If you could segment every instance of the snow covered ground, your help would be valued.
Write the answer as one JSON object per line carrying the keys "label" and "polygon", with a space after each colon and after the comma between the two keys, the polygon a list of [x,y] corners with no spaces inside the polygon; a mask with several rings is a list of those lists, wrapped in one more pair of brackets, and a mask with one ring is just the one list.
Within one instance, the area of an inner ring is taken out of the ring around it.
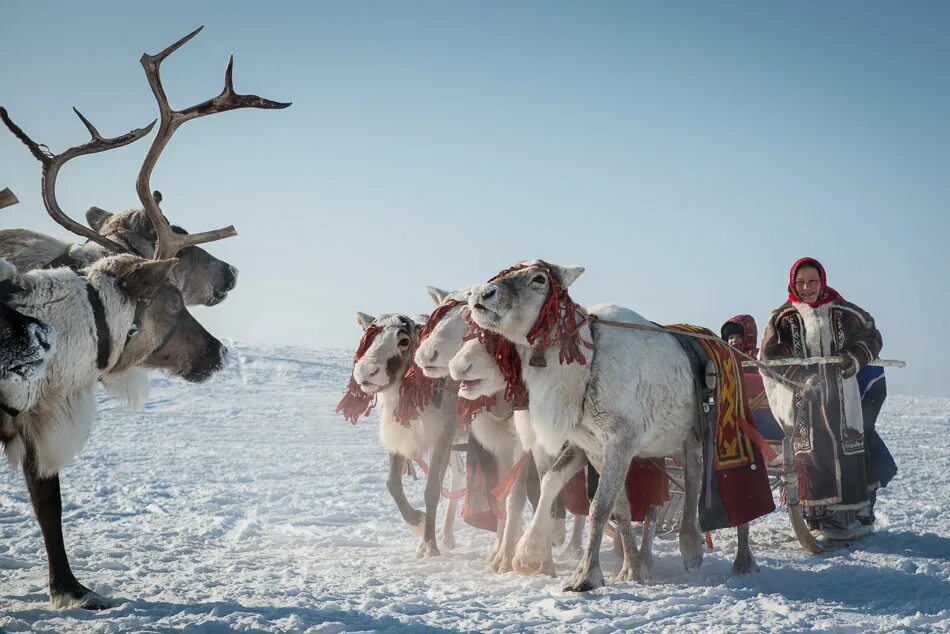
{"label": "snow covered ground", "polygon": [[[207,385],[194,386],[155,377],[151,401],[143,412],[128,415],[103,395],[100,419],[82,456],[63,472],[65,531],[74,572],[86,584],[121,601],[114,609],[100,613],[48,609],[45,553],[20,474],[5,468],[0,476],[0,632],[241,631],[569,631],[786,632],[817,630],[859,632],[950,631],[950,399],[890,397],[878,425],[902,471],[880,498],[878,532],[857,547],[815,557],[798,549],[781,511],[753,525],[752,538],[761,573],[744,578],[731,578],[732,534],[720,532],[699,573],[684,571],[675,540],[658,539],[654,580],[647,585],[616,583],[583,597],[559,591],[575,562],[568,556],[557,557],[559,579],[488,574],[482,561],[493,537],[458,523],[456,550],[434,560],[415,560],[416,538],[403,526],[384,484],[387,463],[371,418],[354,427],[331,412],[349,374],[349,355],[341,351],[235,345],[233,365]],[[608,579],[620,566],[612,551],[602,557]],[[421,505],[422,480],[409,483],[410,499]]]}

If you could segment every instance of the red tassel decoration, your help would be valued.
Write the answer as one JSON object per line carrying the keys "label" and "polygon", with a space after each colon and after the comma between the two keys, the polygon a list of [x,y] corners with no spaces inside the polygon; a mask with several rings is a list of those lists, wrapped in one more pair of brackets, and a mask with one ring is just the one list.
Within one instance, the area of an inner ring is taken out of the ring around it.
{"label": "red tassel decoration", "polygon": [[[348,385],[343,397],[337,406],[335,411],[341,414],[354,425],[361,416],[369,415],[375,405],[375,396],[362,391],[351,374]],[[371,325],[363,334],[353,360],[354,366],[366,352],[377,334],[381,330],[381,326]]]}
{"label": "red tassel decoration", "polygon": [[478,414],[496,404],[497,398],[494,396],[483,396],[473,400],[467,399],[459,396],[457,404],[457,416],[459,427],[465,427],[471,423]]}
{"label": "red tassel decoration", "polygon": [[[537,341],[537,351],[544,353],[555,341],[560,345],[559,362],[563,364],[575,362],[585,366],[586,360],[580,349],[581,344],[589,350],[593,350],[593,344],[582,340],[579,331],[587,321],[587,312],[571,299],[556,273],[548,266],[540,264],[531,264],[543,268],[548,275],[549,283],[548,295],[539,313],[537,321],[527,335],[528,343],[534,346]],[[500,273],[488,281],[496,281],[514,272],[528,267],[528,264],[518,264]]]}

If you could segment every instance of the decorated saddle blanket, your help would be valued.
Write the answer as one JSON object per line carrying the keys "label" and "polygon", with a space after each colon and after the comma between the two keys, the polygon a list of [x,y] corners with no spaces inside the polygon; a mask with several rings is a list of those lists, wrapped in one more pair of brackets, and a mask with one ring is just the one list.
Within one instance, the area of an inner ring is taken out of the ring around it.
{"label": "decorated saddle blanket", "polygon": [[[626,479],[625,488],[631,511],[631,521],[643,522],[648,506],[662,506],[670,499],[668,478],[666,473],[665,460],[635,459],[631,462]],[[565,508],[574,515],[589,515],[590,501],[596,491],[599,475],[589,463],[586,468],[574,475],[562,489],[561,495]]]}
{"label": "decorated saddle blanket", "polygon": [[[756,428],[747,399],[741,363],[725,342],[684,336],[678,339],[694,364],[697,387],[703,397],[699,423],[704,443],[704,473],[699,512],[700,528],[705,531],[738,526],[774,511],[775,507],[764,461],[765,456],[774,456],[774,452]],[[666,327],[686,333],[713,335],[708,329],[686,324],[676,324]],[[707,387],[706,378],[707,366],[716,374],[716,386],[711,390]]]}

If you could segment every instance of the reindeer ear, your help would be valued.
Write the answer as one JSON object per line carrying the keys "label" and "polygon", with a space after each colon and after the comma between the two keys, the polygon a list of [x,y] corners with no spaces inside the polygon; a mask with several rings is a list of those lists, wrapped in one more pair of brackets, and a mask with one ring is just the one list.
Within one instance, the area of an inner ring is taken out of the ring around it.
{"label": "reindeer ear", "polygon": [[357,321],[364,331],[368,329],[375,320],[373,316],[361,312],[357,312]]}
{"label": "reindeer ear", "polygon": [[93,206],[85,214],[87,222],[94,231],[98,232],[102,226],[113,214],[97,207]]}
{"label": "reindeer ear", "polygon": [[180,261],[176,258],[155,261],[143,261],[130,272],[121,278],[121,286],[134,297],[143,298],[151,298],[166,281],[170,274]]}
{"label": "reindeer ear", "polygon": [[442,304],[446,298],[450,295],[450,292],[431,286],[427,286],[426,289],[430,297],[437,306]]}
{"label": "reindeer ear", "polygon": [[586,270],[582,267],[578,266],[567,266],[551,265],[552,269],[554,269],[561,281],[563,287],[567,288]]}

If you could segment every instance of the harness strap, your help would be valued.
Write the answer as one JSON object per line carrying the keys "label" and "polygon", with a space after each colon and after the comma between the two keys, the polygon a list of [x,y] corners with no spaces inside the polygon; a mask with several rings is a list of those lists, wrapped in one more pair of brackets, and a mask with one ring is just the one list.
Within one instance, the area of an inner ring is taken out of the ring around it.
{"label": "harness strap", "polygon": [[104,370],[108,367],[111,354],[111,334],[106,320],[105,309],[98,292],[87,280],[86,285],[88,299],[93,312],[95,323],[98,349],[97,356],[97,369]]}
{"label": "harness strap", "polygon": [[717,336],[700,333],[693,333],[683,332],[657,325],[651,326],[602,319],[595,315],[588,315],[588,323],[598,323],[613,327],[676,335],[687,337],[716,341],[728,346],[739,357],[744,359],[743,364],[759,368],[762,374],[770,375],[774,379],[801,388],[806,388],[805,384],[791,380],[772,370],[765,364],[727,343]]}

